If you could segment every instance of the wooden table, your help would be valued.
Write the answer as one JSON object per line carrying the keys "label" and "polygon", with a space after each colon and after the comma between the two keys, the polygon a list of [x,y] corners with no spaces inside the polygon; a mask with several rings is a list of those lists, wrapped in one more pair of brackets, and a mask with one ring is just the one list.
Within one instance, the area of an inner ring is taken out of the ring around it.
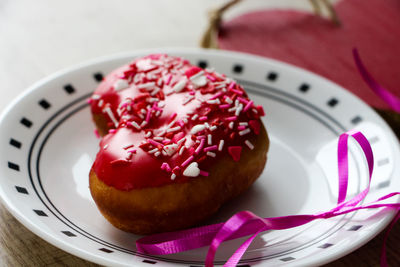
{"label": "wooden table", "polygon": [[[35,1],[23,0],[16,1],[2,0],[0,4],[0,75],[1,87],[0,112],[4,109],[9,102],[34,82],[60,69],[97,57],[130,50],[159,47],[197,47],[199,39],[207,24],[207,9],[224,2],[209,0],[195,1],[173,0],[152,0],[144,1],[122,0],[111,1],[107,0],[74,0],[64,1],[42,0]],[[13,217],[4,207],[0,205],[0,266],[35,266],[52,265],[76,266],[80,265],[91,266],[95,265],[71,255],[49,244],[29,231]],[[381,234],[361,248],[347,256],[328,265],[333,266],[351,265],[378,266],[383,235]],[[400,265],[400,258],[398,254],[400,247],[400,223],[393,230],[388,243],[388,255],[389,263],[394,266]],[[271,0],[266,3],[261,3],[263,7],[293,5],[298,8],[309,9],[308,3],[304,1],[278,0]],[[230,15],[260,6],[260,1],[245,1],[240,10],[232,11]]]}

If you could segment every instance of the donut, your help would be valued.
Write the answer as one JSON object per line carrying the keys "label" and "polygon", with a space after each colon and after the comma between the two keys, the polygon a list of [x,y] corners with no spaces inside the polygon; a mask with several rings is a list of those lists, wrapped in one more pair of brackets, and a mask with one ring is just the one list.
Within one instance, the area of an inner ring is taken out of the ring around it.
{"label": "donut", "polygon": [[245,191],[261,174],[266,163],[269,144],[268,135],[260,118],[265,115],[263,108],[254,104],[240,85],[231,79],[210,69],[202,69],[181,58],[164,54],[152,54],[135,60],[113,71],[103,79],[89,100],[93,119],[99,133],[102,137],[96,157],[89,174],[89,185],[91,194],[99,210],[110,223],[119,229],[137,234],[147,234],[171,231],[190,227],[201,223],[215,213],[224,203]]}

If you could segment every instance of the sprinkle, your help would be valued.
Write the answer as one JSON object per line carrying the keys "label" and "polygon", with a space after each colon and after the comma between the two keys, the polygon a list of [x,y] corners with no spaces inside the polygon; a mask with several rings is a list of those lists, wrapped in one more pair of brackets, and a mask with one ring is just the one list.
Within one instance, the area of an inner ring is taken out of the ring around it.
{"label": "sprinkle", "polygon": [[224,140],[222,140],[224,139],[220,140],[218,147],[218,151],[222,151],[224,144]]}
{"label": "sprinkle", "polygon": [[229,90],[233,89],[236,84],[235,82],[231,82],[229,86],[228,87]]}
{"label": "sprinkle", "polygon": [[93,101],[93,99],[89,98],[85,101],[89,104],[91,104]]}
{"label": "sprinkle", "polygon": [[133,153],[136,154],[137,150],[136,149],[135,149],[128,150],[128,153],[133,154]]}
{"label": "sprinkle", "polygon": [[220,105],[218,106],[222,109],[225,109],[230,107],[230,104],[222,104],[224,105]]}
{"label": "sprinkle", "polygon": [[144,89],[148,90],[151,89],[155,86],[155,82],[149,82],[147,83],[141,84],[136,87],[139,89]]}
{"label": "sprinkle", "polygon": [[216,99],[217,98],[224,94],[224,92],[218,92],[218,93],[211,97],[210,100]]}
{"label": "sprinkle", "polygon": [[239,115],[243,108],[243,106],[241,103],[236,110],[235,112],[235,116],[239,116]]}
{"label": "sprinkle", "polygon": [[182,143],[186,141],[186,138],[183,138],[178,141],[177,142],[178,146]]}
{"label": "sprinkle", "polygon": [[164,139],[164,137],[157,136],[153,138],[154,140],[159,141],[163,141]]}
{"label": "sprinkle", "polygon": [[238,130],[242,130],[246,129],[246,126],[242,125],[241,125],[237,127]]}
{"label": "sprinkle", "polygon": [[228,153],[230,154],[234,161],[238,162],[240,160],[241,150],[242,152],[242,147],[240,146],[229,146],[228,149]]}
{"label": "sprinkle", "polygon": [[207,136],[207,141],[208,145],[212,145],[212,136],[213,135],[209,134]]}
{"label": "sprinkle", "polygon": [[96,137],[96,138],[100,138],[100,135],[97,129],[96,130],[95,128],[94,133]]}
{"label": "sprinkle", "polygon": [[245,144],[251,149],[249,150],[253,150],[254,149],[254,145],[248,140],[245,140]]}
{"label": "sprinkle", "polygon": [[215,124],[213,127],[212,125],[209,129],[212,131],[216,130],[217,128],[217,127]]}
{"label": "sprinkle", "polygon": [[206,76],[210,81],[214,82],[216,79],[212,76],[209,74],[206,75]]}
{"label": "sprinkle", "polygon": [[187,83],[187,80],[185,79],[180,80],[178,83],[176,83],[172,89],[173,91],[177,93],[183,90],[185,87]]}
{"label": "sprinkle", "polygon": [[235,121],[237,118],[237,116],[230,116],[232,117],[227,117],[226,120],[229,121]]}
{"label": "sprinkle", "polygon": [[204,124],[206,128],[210,128],[209,124],[206,122]]}
{"label": "sprinkle", "polygon": [[163,150],[166,152],[168,156],[172,156],[177,150],[178,149],[178,145],[176,144],[169,144],[171,145],[167,145],[163,147]]}
{"label": "sprinkle", "polygon": [[205,139],[201,139],[199,146],[196,148],[195,153],[195,154],[199,154],[200,152],[203,148],[205,143]]}
{"label": "sprinkle", "polygon": [[172,171],[171,170],[170,165],[168,163],[164,162],[163,164],[162,162],[161,168],[162,170],[166,170],[168,172]]}
{"label": "sprinkle", "polygon": [[105,145],[104,145],[103,149],[106,150],[107,149],[109,145],[107,144]]}
{"label": "sprinkle", "polygon": [[178,131],[182,129],[181,128],[180,126],[175,126],[177,127],[170,128],[166,130],[167,133],[172,132]]}
{"label": "sprinkle", "polygon": [[243,92],[235,89],[231,89],[229,90],[239,95],[243,95]]}
{"label": "sprinkle", "polygon": [[157,157],[161,154],[161,153],[162,152],[158,151],[153,154]]}
{"label": "sprinkle", "polygon": [[199,135],[201,136],[197,136],[196,139],[201,140],[201,139],[205,139],[206,138],[205,135]]}
{"label": "sprinkle", "polygon": [[185,105],[195,98],[194,96],[190,95],[190,96],[186,98],[183,102],[183,105]]}
{"label": "sprinkle", "polygon": [[161,108],[163,108],[165,105],[165,101],[159,101],[158,103],[158,107]]}
{"label": "sprinkle", "polygon": [[150,137],[152,134],[149,130],[145,135],[146,138]]}
{"label": "sprinkle", "polygon": [[234,122],[230,122],[228,126],[231,130],[232,129],[234,128]]}
{"label": "sprinkle", "polygon": [[101,98],[101,96],[96,94],[93,94],[91,98],[94,100],[97,100]]}
{"label": "sprinkle", "polygon": [[207,116],[203,116],[198,119],[201,121],[205,121],[209,118]]}
{"label": "sprinkle", "polygon": [[245,112],[250,109],[254,102],[253,101],[249,101],[246,105],[244,109]]}
{"label": "sprinkle", "polygon": [[189,156],[181,165],[181,167],[184,167],[190,163],[194,158],[193,154],[192,156]]}
{"label": "sprinkle", "polygon": [[183,154],[183,151],[187,148],[184,146],[182,146],[181,149],[180,149],[178,154],[181,155]]}
{"label": "sprinkle", "polygon": [[212,152],[207,152],[206,155],[212,157],[216,157],[216,154]]}
{"label": "sprinkle", "polygon": [[[177,115],[177,113],[175,112],[170,116],[169,121],[170,121],[174,120]],[[171,127],[172,125],[173,123],[172,121],[172,124],[171,124],[167,127]]]}
{"label": "sprinkle", "polygon": [[160,143],[152,139],[148,139],[147,141],[149,141],[147,142],[157,147],[161,146],[162,147],[164,146]]}
{"label": "sprinkle", "polygon": [[134,146],[133,144],[129,144],[123,147],[124,150],[125,148],[125,150]]}
{"label": "sprinkle", "polygon": [[200,124],[193,126],[190,132],[191,134],[195,134],[199,132],[204,130],[205,129],[205,125],[201,124]]}
{"label": "sprinkle", "polygon": [[202,176],[206,176],[205,177],[209,176],[209,173],[205,171],[202,170],[201,169],[199,174]]}
{"label": "sprinkle", "polygon": [[172,78],[172,76],[173,75],[169,74],[166,79],[165,84],[168,85],[169,85],[170,82]]}
{"label": "sprinkle", "polygon": [[127,80],[123,79],[119,79],[114,83],[113,87],[115,88],[113,89],[117,91],[125,89],[129,87],[129,84]]}
{"label": "sprinkle", "polygon": [[174,173],[172,173],[171,178],[171,180],[174,180],[176,178],[176,174]]}
{"label": "sprinkle", "polygon": [[238,100],[243,103],[246,104],[248,104],[249,101],[244,98],[240,97],[238,97]]}
{"label": "sprinkle", "polygon": [[153,90],[150,94],[152,96],[156,95],[160,90],[160,88],[156,87],[157,88]]}
{"label": "sprinkle", "polygon": [[[195,79],[203,75],[205,73],[203,72],[205,71],[201,70],[199,71],[190,77],[191,80]],[[195,68],[191,69],[188,71],[194,73],[192,72],[194,69]]]}
{"label": "sprinkle", "polygon": [[149,151],[147,152],[151,154],[152,154],[158,151],[158,148],[154,148],[156,149],[153,149]]}
{"label": "sprinkle", "polygon": [[118,122],[114,116],[114,115],[111,110],[110,107],[107,107],[102,110],[105,111],[112,121],[114,123],[115,127],[118,127]]}
{"label": "sprinkle", "polygon": [[206,103],[211,104],[220,104],[220,100],[217,98],[218,99],[207,100]]}
{"label": "sprinkle", "polygon": [[150,108],[147,112],[145,122],[148,123],[150,119],[151,113],[152,110]]}
{"label": "sprinkle", "polygon": [[102,107],[104,103],[104,101],[102,98],[98,103],[98,107]]}
{"label": "sprinkle", "polygon": [[239,134],[241,136],[245,135],[249,133],[250,133],[251,130],[248,128],[247,129],[240,131]]}
{"label": "sprinkle", "polygon": [[234,102],[228,97],[224,97],[226,98],[224,99],[226,103],[231,104]]}
{"label": "sprinkle", "polygon": [[239,125],[244,126],[248,126],[248,122],[239,122]]}
{"label": "sprinkle", "polygon": [[116,130],[115,129],[111,129],[107,132],[112,134],[116,132]]}
{"label": "sprinkle", "polygon": [[196,162],[191,163],[184,171],[183,174],[184,176],[193,177],[197,177],[200,173],[200,171],[198,167],[198,163]]}
{"label": "sprinkle", "polygon": [[204,152],[212,151],[217,149],[217,145],[212,145],[214,146],[210,146],[203,149]]}
{"label": "sprinkle", "polygon": [[141,129],[141,128],[137,122],[133,121],[131,123],[132,126],[139,130]]}

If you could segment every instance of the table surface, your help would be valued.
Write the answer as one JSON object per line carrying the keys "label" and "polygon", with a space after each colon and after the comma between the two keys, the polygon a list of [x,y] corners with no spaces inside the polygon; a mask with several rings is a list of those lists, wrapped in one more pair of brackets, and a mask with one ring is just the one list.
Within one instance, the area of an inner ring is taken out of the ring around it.
{"label": "table surface", "polygon": [[[140,49],[162,47],[198,47],[199,40],[207,25],[207,11],[216,6],[221,5],[224,1],[203,0],[199,1],[169,0],[170,1],[156,0],[139,1],[135,0],[75,0],[63,1],[41,0],[34,1],[24,0],[0,0],[0,79],[2,83],[0,103],[0,111],[3,111],[7,104],[34,82],[61,69],[98,57],[115,53]],[[76,266],[80,265],[91,266],[95,265],[71,255],[51,245],[32,233],[15,219],[4,207],[0,204],[0,266],[34,266],[51,265]],[[383,243],[383,234],[380,234],[366,245],[352,253],[328,265],[333,266],[352,265],[379,266],[380,249]],[[227,13],[227,17],[258,8],[281,7],[288,7],[311,10],[307,1],[276,0],[262,1],[253,1],[247,0]],[[388,244],[388,260],[393,266],[400,265],[400,258],[397,253],[400,248],[400,223],[392,231]]]}

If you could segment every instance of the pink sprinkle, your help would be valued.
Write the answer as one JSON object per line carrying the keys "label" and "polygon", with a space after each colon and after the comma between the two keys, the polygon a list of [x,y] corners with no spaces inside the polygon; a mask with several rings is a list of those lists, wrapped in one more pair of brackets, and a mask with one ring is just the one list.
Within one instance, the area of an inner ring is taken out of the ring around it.
{"label": "pink sprinkle", "polygon": [[148,123],[150,119],[151,111],[153,109],[148,110],[147,112],[145,121]]}
{"label": "pink sprinkle", "polygon": [[189,164],[194,158],[194,156],[189,156],[181,165],[182,168]]}
{"label": "pink sprinkle", "polygon": [[171,170],[171,169],[168,163],[164,162],[163,164],[162,162],[161,168],[162,170],[166,170],[168,172],[172,171]]}
{"label": "pink sprinkle", "polygon": [[205,152],[212,151],[217,149],[217,145],[212,145],[214,146],[211,146],[204,148],[203,152],[204,151]]}
{"label": "pink sprinkle", "polygon": [[170,73],[165,82],[166,85],[169,85],[170,81],[171,83],[172,76]]}
{"label": "pink sprinkle", "polygon": [[137,150],[136,149],[132,149],[127,151],[130,153],[132,153],[136,154]]}
{"label": "pink sprinkle", "polygon": [[249,102],[249,101],[241,97],[238,97],[238,100],[243,103],[246,104],[250,103]]}
{"label": "pink sprinkle", "polygon": [[161,142],[165,145],[166,145],[172,142],[171,141],[170,139],[165,139]]}
{"label": "pink sprinkle", "polygon": [[185,135],[182,131],[180,132],[177,133],[177,135],[176,133],[172,139],[174,142],[177,142],[182,139]]}
{"label": "pink sprinkle", "polygon": [[231,82],[229,86],[228,87],[229,90],[233,89],[236,84],[235,82]]}
{"label": "pink sprinkle", "polygon": [[164,147],[162,146],[164,145],[152,139],[148,139],[148,142],[153,145],[157,147],[160,146]]}
{"label": "pink sprinkle", "polygon": [[96,137],[96,138],[100,138],[100,135],[97,129],[96,130],[95,128],[94,133]]}
{"label": "pink sprinkle", "polygon": [[191,95],[195,95],[195,91],[190,91],[189,94]]}
{"label": "pink sprinkle", "polygon": [[172,121],[174,118],[175,120],[175,118],[177,115],[177,113],[174,113],[170,116],[169,121]]}
{"label": "pink sprinkle", "polygon": [[207,116],[203,116],[198,119],[201,121],[205,121],[209,118]]}
{"label": "pink sprinkle", "polygon": [[207,137],[205,135],[202,135],[195,137],[199,140],[204,139]]}
{"label": "pink sprinkle", "polygon": [[211,100],[215,99],[219,97],[223,94],[225,93],[222,91],[216,94],[212,97],[209,99]]}
{"label": "pink sprinkle", "polygon": [[244,109],[242,109],[246,112],[248,110],[253,106],[254,102],[253,101],[249,101],[246,105]]}
{"label": "pink sprinkle", "polygon": [[238,162],[240,159],[242,148],[241,146],[229,146],[228,149],[229,154],[230,154],[234,161]]}
{"label": "pink sprinkle", "polygon": [[202,170],[201,169],[199,174],[202,176],[206,176],[205,177],[209,176],[209,173],[205,171]]}
{"label": "pink sprinkle", "polygon": [[110,133],[115,133],[117,131],[115,129],[111,129],[107,132]]}
{"label": "pink sprinkle", "polygon": [[208,74],[206,76],[209,80],[213,82],[217,80],[212,76]]}
{"label": "pink sprinkle", "polygon": [[224,105],[220,105],[218,106],[222,109],[225,109],[230,107],[230,104],[222,104]]}
{"label": "pink sprinkle", "polygon": [[231,91],[239,95],[243,95],[243,92],[235,89],[228,89]]}
{"label": "pink sprinkle", "polygon": [[91,104],[93,101],[93,99],[89,98],[85,101],[89,104]]}
{"label": "pink sprinkle", "polygon": [[182,120],[178,120],[180,121],[177,121],[177,123],[180,127],[184,127],[185,124],[184,123]]}
{"label": "pink sprinkle", "polygon": [[243,125],[240,125],[240,127],[239,125],[237,129],[239,130],[243,130],[247,127]]}
{"label": "pink sprinkle", "polygon": [[203,148],[205,143],[205,139],[201,139],[199,146],[196,148],[195,153],[195,154],[199,154],[200,152]]}
{"label": "pink sprinkle", "polygon": [[233,116],[231,117],[227,117],[226,120],[229,121],[236,121],[237,120],[237,116]]}

